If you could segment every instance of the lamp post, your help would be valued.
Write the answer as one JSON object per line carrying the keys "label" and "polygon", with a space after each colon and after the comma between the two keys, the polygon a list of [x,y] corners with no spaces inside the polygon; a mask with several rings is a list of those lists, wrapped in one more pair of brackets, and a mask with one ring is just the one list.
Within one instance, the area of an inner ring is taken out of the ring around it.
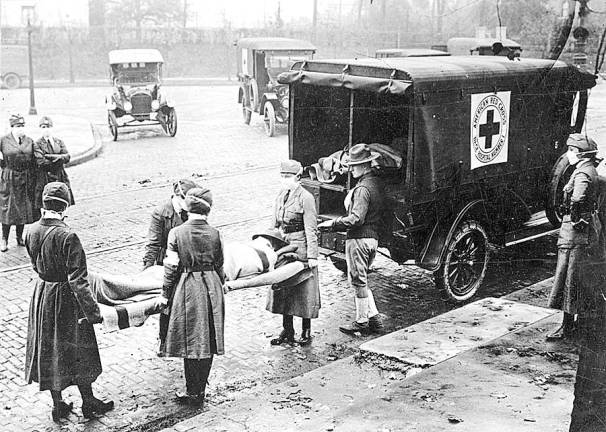
{"label": "lamp post", "polygon": [[29,76],[30,104],[29,111],[29,115],[37,115],[37,111],[35,106],[34,85],[34,77],[32,56],[31,35],[33,29],[30,19],[28,18],[27,26],[28,44],[28,54]]}

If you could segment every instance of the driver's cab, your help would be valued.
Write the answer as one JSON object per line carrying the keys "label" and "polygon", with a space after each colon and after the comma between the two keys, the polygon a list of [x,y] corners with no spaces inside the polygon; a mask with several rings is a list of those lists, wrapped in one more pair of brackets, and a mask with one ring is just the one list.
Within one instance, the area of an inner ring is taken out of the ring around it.
{"label": "driver's cab", "polygon": [[111,83],[114,87],[156,86],[161,84],[163,59],[161,54],[158,50],[152,49],[129,49],[125,50],[114,50],[109,52],[110,77]]}

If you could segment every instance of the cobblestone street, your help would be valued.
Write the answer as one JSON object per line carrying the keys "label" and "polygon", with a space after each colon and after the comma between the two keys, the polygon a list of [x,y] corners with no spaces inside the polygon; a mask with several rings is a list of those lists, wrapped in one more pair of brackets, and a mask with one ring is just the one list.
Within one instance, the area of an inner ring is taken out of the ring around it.
{"label": "cobblestone street", "polygon": [[[179,130],[175,138],[166,137],[160,130],[142,130],[121,134],[116,142],[112,142],[107,131],[103,101],[106,89],[39,89],[37,93],[39,113],[81,115],[88,118],[102,133],[105,148],[98,158],[68,169],[77,205],[69,209],[67,222],[80,236],[87,255],[90,270],[119,274],[135,273],[141,268],[144,243],[152,208],[171,195],[171,183],[178,178],[194,176],[214,193],[214,206],[209,219],[223,234],[225,241],[245,241],[255,232],[267,226],[274,197],[278,190],[278,162],[288,157],[288,141],[285,127],[278,129],[277,138],[265,137],[261,118],[255,114],[250,127],[243,124],[235,86],[170,88],[179,117]],[[77,402],[74,413],[60,425],[50,419],[51,401],[49,392],[39,393],[36,385],[26,386],[23,376],[24,353],[27,330],[27,313],[34,275],[24,248],[18,247],[12,233],[8,252],[0,256],[0,431],[156,430],[193,415],[197,411],[176,404],[171,396],[183,383],[181,360],[156,357],[157,316],[151,317],[143,326],[110,333],[97,332],[104,371],[94,386],[101,395],[116,402],[115,410],[98,419],[87,421],[80,415],[79,396],[74,388],[66,391],[65,398]],[[216,358],[211,374],[207,409],[239,396],[253,388],[288,379],[350,354],[368,338],[351,338],[338,332],[338,325],[353,318],[354,304],[345,276],[323,258],[320,262],[322,306],[319,319],[312,321],[313,344],[308,347],[270,347],[268,339],[279,331],[281,319],[265,310],[266,287],[230,292],[226,297],[226,355]],[[370,282],[389,331],[402,328],[454,308],[441,301],[430,273],[413,266],[399,266],[380,255],[370,276]],[[555,265],[555,240],[551,236],[496,253],[480,296],[501,296],[551,276]],[[7,110],[26,106],[27,90],[2,92],[3,103]],[[301,323],[297,318],[294,325],[298,331]]]}

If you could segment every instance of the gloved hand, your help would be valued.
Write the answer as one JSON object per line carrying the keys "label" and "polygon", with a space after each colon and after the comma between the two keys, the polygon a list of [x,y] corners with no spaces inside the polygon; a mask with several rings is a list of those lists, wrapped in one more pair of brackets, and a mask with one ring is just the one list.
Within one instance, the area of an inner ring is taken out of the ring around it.
{"label": "gloved hand", "polygon": [[226,294],[232,290],[232,285],[231,287],[230,281],[225,281],[224,285],[223,286],[223,290],[224,294]]}
{"label": "gloved hand", "polygon": [[281,256],[281,258],[285,259],[285,260],[290,262],[298,260],[299,258],[296,252],[288,252],[287,253],[283,253]]}
{"label": "gloved hand", "polygon": [[155,302],[155,308],[157,311],[161,311],[167,307],[168,303],[168,299],[165,297],[161,295],[161,296],[156,297]]}
{"label": "gloved hand", "polygon": [[332,231],[333,225],[334,224],[333,220],[326,220],[317,225],[318,230],[322,232],[327,232]]}

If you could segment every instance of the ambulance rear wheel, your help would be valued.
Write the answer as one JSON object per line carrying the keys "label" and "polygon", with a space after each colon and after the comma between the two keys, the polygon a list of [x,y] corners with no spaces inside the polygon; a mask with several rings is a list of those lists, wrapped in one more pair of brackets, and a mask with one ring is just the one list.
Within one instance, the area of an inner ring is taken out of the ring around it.
{"label": "ambulance rear wheel", "polygon": [[461,223],[455,232],[446,249],[442,266],[433,274],[436,285],[441,291],[444,300],[457,303],[463,302],[473,297],[484,280],[489,260],[489,246],[488,237],[483,227],[477,221],[469,220]]}
{"label": "ambulance rear wheel", "polygon": [[265,102],[264,111],[264,123],[266,135],[269,137],[273,137],[275,135],[276,121],[276,116],[274,107],[271,102],[267,101],[269,102]]}
{"label": "ambulance rear wheel", "polygon": [[574,166],[570,165],[566,154],[562,154],[556,162],[553,169],[548,191],[548,195],[546,198],[546,215],[551,224],[556,228],[560,226],[563,218],[563,212],[561,208],[564,203],[563,198],[563,189],[569,180],[571,175],[574,170]]}
{"label": "ambulance rear wheel", "polygon": [[334,257],[330,257],[330,259],[335,268],[346,274],[347,272],[347,263],[344,259]]}

